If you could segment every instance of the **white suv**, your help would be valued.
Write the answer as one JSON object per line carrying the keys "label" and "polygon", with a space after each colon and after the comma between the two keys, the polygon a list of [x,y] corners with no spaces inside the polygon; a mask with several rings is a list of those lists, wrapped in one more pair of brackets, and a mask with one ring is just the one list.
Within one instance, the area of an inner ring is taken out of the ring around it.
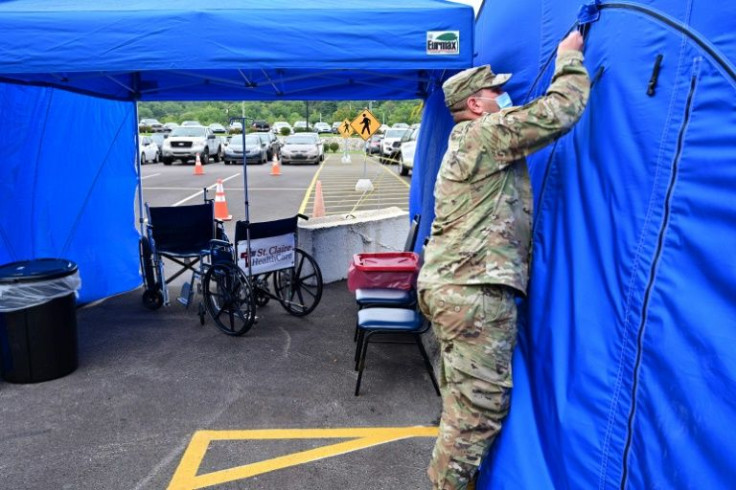
{"label": "white suv", "polygon": [[409,129],[394,128],[390,128],[385,131],[383,139],[381,143],[381,150],[379,160],[382,163],[398,163],[398,159],[401,151],[401,139],[408,130]]}
{"label": "white suv", "polygon": [[189,160],[195,160],[198,153],[199,154],[202,165],[208,164],[210,155],[214,157],[215,161],[220,161],[223,154],[222,142],[219,137],[214,134],[210,128],[201,126],[182,126],[173,129],[168,138],[165,138],[162,149],[162,160],[165,165],[170,165],[174,160],[178,159],[185,163]]}

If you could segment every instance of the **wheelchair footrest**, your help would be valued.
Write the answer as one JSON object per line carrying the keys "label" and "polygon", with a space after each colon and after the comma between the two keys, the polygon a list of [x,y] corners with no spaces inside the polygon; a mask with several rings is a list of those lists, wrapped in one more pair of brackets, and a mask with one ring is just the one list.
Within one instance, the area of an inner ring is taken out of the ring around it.
{"label": "wheelchair footrest", "polygon": [[193,295],[193,291],[190,282],[186,282],[182,285],[180,295],[177,300],[187,308],[191,302]]}

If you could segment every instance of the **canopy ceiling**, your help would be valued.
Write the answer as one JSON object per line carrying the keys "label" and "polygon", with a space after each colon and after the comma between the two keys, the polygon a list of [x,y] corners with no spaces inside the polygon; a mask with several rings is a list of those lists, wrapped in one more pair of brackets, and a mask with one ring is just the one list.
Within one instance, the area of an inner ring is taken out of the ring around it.
{"label": "canopy ceiling", "polygon": [[[295,100],[404,99],[425,97],[432,79],[441,79],[445,71],[472,66],[474,17],[472,7],[440,0],[368,1],[364,0],[304,2],[285,0],[225,2],[218,0],[204,2],[193,0],[132,1],[88,0],[10,0],[0,3],[0,75],[1,81],[57,87],[81,93],[122,100]],[[459,51],[448,54],[427,53],[428,34],[456,30],[459,35]]]}

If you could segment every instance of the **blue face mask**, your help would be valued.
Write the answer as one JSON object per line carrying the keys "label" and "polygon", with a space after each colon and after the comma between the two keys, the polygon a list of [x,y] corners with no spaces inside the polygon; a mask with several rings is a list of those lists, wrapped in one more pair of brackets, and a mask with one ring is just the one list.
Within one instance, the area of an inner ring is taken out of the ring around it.
{"label": "blue face mask", "polygon": [[513,106],[513,103],[508,93],[506,92],[501,93],[503,94],[498,95],[495,99],[496,103],[499,105],[500,109],[504,109]]}

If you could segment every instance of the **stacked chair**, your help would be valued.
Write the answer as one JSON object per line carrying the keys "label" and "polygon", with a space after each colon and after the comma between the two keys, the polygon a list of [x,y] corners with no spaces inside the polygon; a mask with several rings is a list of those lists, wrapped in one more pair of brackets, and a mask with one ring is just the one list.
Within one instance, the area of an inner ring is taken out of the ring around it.
{"label": "stacked chair", "polygon": [[[370,343],[416,343],[436,392],[439,396],[439,387],[428,355],[421,340],[421,335],[429,329],[430,325],[418,310],[416,292],[414,288],[408,290],[392,288],[357,288],[355,294],[359,309],[354,338],[356,342],[355,365],[358,376],[355,388],[355,396],[359,395],[360,387],[365,366],[368,347]],[[404,249],[405,252],[412,252],[416,246],[420,216],[414,215]],[[382,341],[376,341],[376,338],[395,337],[410,337],[410,342]]]}

